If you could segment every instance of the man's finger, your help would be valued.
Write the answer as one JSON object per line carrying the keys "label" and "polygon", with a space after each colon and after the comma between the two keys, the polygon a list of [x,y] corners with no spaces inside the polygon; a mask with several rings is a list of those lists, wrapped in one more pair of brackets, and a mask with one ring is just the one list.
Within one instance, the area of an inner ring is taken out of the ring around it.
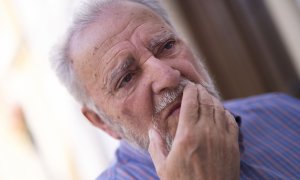
{"label": "man's finger", "polygon": [[214,106],[214,102],[213,101],[212,96],[202,84],[198,84],[197,85],[196,84],[198,91],[200,95],[198,98],[199,102],[201,105],[205,105]]}
{"label": "man's finger", "polygon": [[207,91],[201,84],[198,84],[197,87],[199,96],[198,97],[198,101],[200,108],[200,118],[208,123],[214,123],[215,119],[214,118],[214,103],[212,97]]}
{"label": "man's finger", "polygon": [[149,144],[148,150],[152,159],[157,172],[159,171],[164,163],[166,158],[166,149],[162,139],[159,133],[154,128],[150,128],[148,132],[149,136],[150,143]]}
{"label": "man's finger", "polygon": [[197,98],[198,98],[198,94],[196,86],[193,84],[188,84],[185,88],[183,94],[183,96],[181,106],[179,119],[177,131],[180,131],[181,128],[186,126],[188,124],[193,124],[197,122],[199,118],[199,113],[198,109],[199,109]]}
{"label": "man's finger", "polygon": [[235,119],[231,113],[227,110],[226,111],[226,115],[227,119],[228,119],[226,123],[227,123],[228,128],[229,132],[232,136],[237,138],[238,139],[239,128],[236,121],[235,120]]}

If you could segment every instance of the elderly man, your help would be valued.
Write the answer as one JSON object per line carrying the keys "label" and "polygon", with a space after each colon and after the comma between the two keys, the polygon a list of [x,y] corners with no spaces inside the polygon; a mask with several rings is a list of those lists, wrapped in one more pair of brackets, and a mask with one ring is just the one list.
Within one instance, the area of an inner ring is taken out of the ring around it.
{"label": "elderly man", "polygon": [[[99,179],[246,179],[286,179],[300,177],[299,167],[300,163],[299,148],[296,143],[299,138],[298,128],[300,123],[297,121],[300,110],[298,101],[284,95],[273,94],[258,98],[229,102],[226,110],[220,102],[211,80],[201,62],[187,45],[176,33],[163,10],[155,0],[106,0],[89,2],[75,18],[73,23],[70,27],[65,40],[57,49],[56,54],[52,59],[54,67],[62,81],[74,96],[82,105],[82,113],[92,124],[101,129],[113,137],[121,140],[121,145],[117,152],[117,162],[100,176]],[[244,143],[239,129],[240,117],[233,115],[232,112],[242,115]],[[270,107],[274,104],[284,104],[283,108]],[[284,134],[277,132],[277,128],[286,128]]]}

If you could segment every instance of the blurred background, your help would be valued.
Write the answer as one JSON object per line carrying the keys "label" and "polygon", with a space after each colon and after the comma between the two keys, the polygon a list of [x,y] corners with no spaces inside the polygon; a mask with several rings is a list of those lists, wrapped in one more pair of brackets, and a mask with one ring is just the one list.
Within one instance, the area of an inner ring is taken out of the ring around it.
{"label": "blurred background", "polygon": [[[118,143],[88,123],[80,113],[80,107],[60,84],[51,69],[49,63],[49,52],[54,43],[58,41],[60,36],[69,22],[77,0],[0,0],[0,180],[14,179],[47,180],[51,179],[73,180],[94,179],[114,160],[113,155]],[[197,0],[176,1],[172,0],[161,0],[179,31],[190,44],[204,56],[206,64],[216,83],[224,99],[239,98],[264,93],[278,91],[287,93],[294,96],[300,97],[300,51],[299,47],[300,37],[300,0]]]}

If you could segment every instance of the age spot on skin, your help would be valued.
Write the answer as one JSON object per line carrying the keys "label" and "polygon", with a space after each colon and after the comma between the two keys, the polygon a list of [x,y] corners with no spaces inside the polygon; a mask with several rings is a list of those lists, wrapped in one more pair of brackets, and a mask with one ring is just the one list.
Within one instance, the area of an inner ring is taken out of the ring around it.
{"label": "age spot on skin", "polygon": [[97,47],[94,47],[92,55],[94,56],[98,50],[100,48],[96,46]]}
{"label": "age spot on skin", "polygon": [[125,107],[124,107],[121,112],[123,112],[121,113],[129,117],[133,117],[133,114],[131,110],[129,109],[131,108]]}

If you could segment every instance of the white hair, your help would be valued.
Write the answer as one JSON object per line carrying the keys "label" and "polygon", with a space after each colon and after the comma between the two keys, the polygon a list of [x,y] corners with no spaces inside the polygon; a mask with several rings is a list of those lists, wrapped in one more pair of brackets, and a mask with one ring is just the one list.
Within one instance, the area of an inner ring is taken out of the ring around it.
{"label": "white hair", "polygon": [[[124,0],[88,0],[80,4],[80,8],[74,15],[73,20],[66,32],[64,37],[62,41],[53,48],[51,56],[51,62],[52,66],[61,82],[65,85],[68,90],[74,97],[78,102],[84,105],[98,113],[105,121],[108,117],[102,112],[100,107],[96,107],[95,103],[87,93],[83,85],[79,81],[73,68],[71,62],[72,62],[69,55],[70,45],[71,40],[75,33],[79,33],[82,29],[86,28],[88,24],[93,23],[101,13],[104,10],[110,5],[117,2],[124,2]],[[156,0],[125,0],[128,1],[138,3],[143,5],[149,8],[164,19],[165,22],[171,25],[165,10],[161,6]]]}

